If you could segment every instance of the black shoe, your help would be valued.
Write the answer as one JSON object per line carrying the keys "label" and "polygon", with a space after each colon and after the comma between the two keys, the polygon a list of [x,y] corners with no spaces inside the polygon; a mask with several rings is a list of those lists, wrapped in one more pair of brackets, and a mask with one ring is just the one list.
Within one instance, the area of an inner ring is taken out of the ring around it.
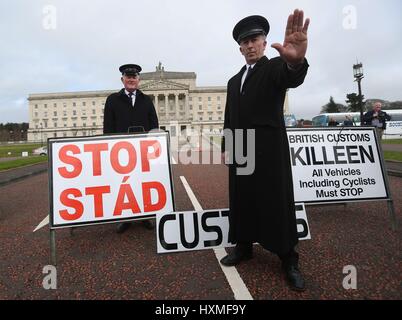
{"label": "black shoe", "polygon": [[116,227],[116,232],[120,234],[121,233],[122,233],[127,230],[127,229],[131,227],[131,223],[125,222],[126,223],[122,223],[118,224],[117,229]]}
{"label": "black shoe", "polygon": [[232,252],[220,260],[220,263],[226,266],[233,266],[237,265],[242,261],[244,261],[252,259],[253,255],[252,249],[252,245],[246,245],[248,246],[242,245],[237,245]]}
{"label": "black shoe", "polygon": [[155,227],[155,226],[152,220],[143,220],[142,223],[145,228],[149,230],[153,230]]}
{"label": "black shoe", "polygon": [[301,292],[305,290],[305,282],[303,277],[297,265],[290,265],[286,267],[282,266],[285,273],[287,281],[291,289],[297,291]]}

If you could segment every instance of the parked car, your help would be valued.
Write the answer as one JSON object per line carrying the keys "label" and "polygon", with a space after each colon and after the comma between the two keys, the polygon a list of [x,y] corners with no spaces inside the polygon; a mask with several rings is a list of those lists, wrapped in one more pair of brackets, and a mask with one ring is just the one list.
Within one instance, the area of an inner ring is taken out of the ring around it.
{"label": "parked car", "polygon": [[33,151],[33,155],[35,155],[46,156],[48,153],[46,145],[45,147],[41,147],[34,150]]}

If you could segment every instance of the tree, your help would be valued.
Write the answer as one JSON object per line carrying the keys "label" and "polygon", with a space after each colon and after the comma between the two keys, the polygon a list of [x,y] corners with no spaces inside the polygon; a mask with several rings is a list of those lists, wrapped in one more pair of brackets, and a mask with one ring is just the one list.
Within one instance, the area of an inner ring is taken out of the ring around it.
{"label": "tree", "polygon": [[[348,105],[347,110],[350,112],[360,112],[359,95],[356,94],[356,93],[346,94],[347,99],[346,102]],[[362,94],[362,104],[363,112],[365,109],[364,94],[363,96]]]}
{"label": "tree", "polygon": [[347,99],[346,102],[348,106],[348,111],[353,112],[358,112],[360,111],[359,100],[358,96],[356,93],[346,94]]}
{"label": "tree", "polygon": [[329,103],[328,103],[321,108],[321,113],[334,113],[345,112],[346,110],[346,106],[343,106],[345,105],[335,103],[335,102],[332,96],[331,95],[330,99]]}

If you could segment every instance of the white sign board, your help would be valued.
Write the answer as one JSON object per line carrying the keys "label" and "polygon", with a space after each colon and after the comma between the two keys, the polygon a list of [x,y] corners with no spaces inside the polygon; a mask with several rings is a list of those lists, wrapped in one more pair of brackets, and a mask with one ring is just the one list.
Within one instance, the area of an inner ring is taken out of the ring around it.
{"label": "white sign board", "polygon": [[385,199],[389,198],[385,181],[380,152],[374,128],[356,127],[335,128],[287,129],[289,144],[293,179],[295,202],[313,203],[342,202],[365,200]]}
{"label": "white sign board", "polygon": [[[229,225],[229,209],[216,209],[216,210],[177,212],[168,213],[163,215],[157,215],[157,253],[177,252],[219,248],[234,246],[228,241]],[[303,204],[296,204],[296,220],[299,240],[304,240],[311,239],[307,218]]]}
{"label": "white sign board", "polygon": [[173,212],[169,214],[161,215],[157,215],[157,252],[161,253],[207,249],[232,246],[228,241],[229,222],[228,219],[229,209],[218,209],[198,212]]}
{"label": "white sign board", "polygon": [[174,210],[169,151],[168,134],[163,132],[144,134],[99,136],[93,137],[49,139],[50,186],[51,228],[126,221],[168,213]]}
{"label": "white sign board", "polygon": [[297,226],[298,238],[300,240],[307,240],[311,239],[310,229],[309,226],[305,209],[304,203],[296,203],[295,205],[296,221]]}

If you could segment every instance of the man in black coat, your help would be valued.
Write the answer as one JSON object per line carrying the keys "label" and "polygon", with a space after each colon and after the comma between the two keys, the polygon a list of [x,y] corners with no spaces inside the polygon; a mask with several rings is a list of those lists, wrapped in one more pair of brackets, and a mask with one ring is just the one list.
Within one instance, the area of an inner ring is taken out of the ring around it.
{"label": "man in black coat", "polygon": [[[280,52],[280,56],[269,60],[264,54],[266,43],[266,36],[269,31],[269,22],[262,16],[251,16],[243,19],[234,27],[233,36],[240,46],[240,50],[247,63],[228,83],[224,128],[225,134],[222,157],[227,160],[229,155],[236,155],[236,149],[249,150],[246,145],[250,143],[246,135],[252,131],[255,140],[254,169],[252,173],[241,174],[245,164],[235,158],[229,166],[229,205],[230,209],[229,222],[229,241],[236,244],[234,250],[220,261],[224,266],[234,266],[241,262],[252,258],[252,244],[256,242],[266,249],[277,254],[281,258],[283,268],[291,288],[300,291],[304,290],[305,286],[303,277],[298,267],[298,255],[294,248],[298,242],[295,212],[292,177],[288,142],[283,114],[283,105],[287,89],[296,87],[303,83],[308,67],[305,57],[307,46],[307,34],[309,19],[304,22],[303,11],[296,10],[288,18],[284,43],[271,45]],[[231,146],[227,135],[231,133],[234,142]],[[237,137],[235,131],[243,131],[243,137]]]}
{"label": "man in black coat", "polygon": [[[119,69],[122,74],[121,80],[124,86],[119,92],[111,94],[106,100],[104,112],[104,126],[103,130],[104,134],[113,133],[123,133],[148,131],[159,128],[157,115],[153,104],[150,98],[141,92],[138,88],[140,80],[139,75],[142,69],[139,65],[131,64],[121,65]],[[131,226],[131,223],[120,223],[117,228],[117,233],[122,233]],[[144,220],[143,223],[147,229],[153,229],[154,226],[151,220]]]}
{"label": "man in black coat", "polygon": [[382,102],[376,102],[374,105],[372,110],[365,113],[363,117],[363,121],[365,125],[371,125],[376,127],[380,141],[382,140],[383,135],[384,131],[386,128],[386,121],[387,121],[391,120],[391,116],[390,116],[385,112],[381,110],[382,106]]}

